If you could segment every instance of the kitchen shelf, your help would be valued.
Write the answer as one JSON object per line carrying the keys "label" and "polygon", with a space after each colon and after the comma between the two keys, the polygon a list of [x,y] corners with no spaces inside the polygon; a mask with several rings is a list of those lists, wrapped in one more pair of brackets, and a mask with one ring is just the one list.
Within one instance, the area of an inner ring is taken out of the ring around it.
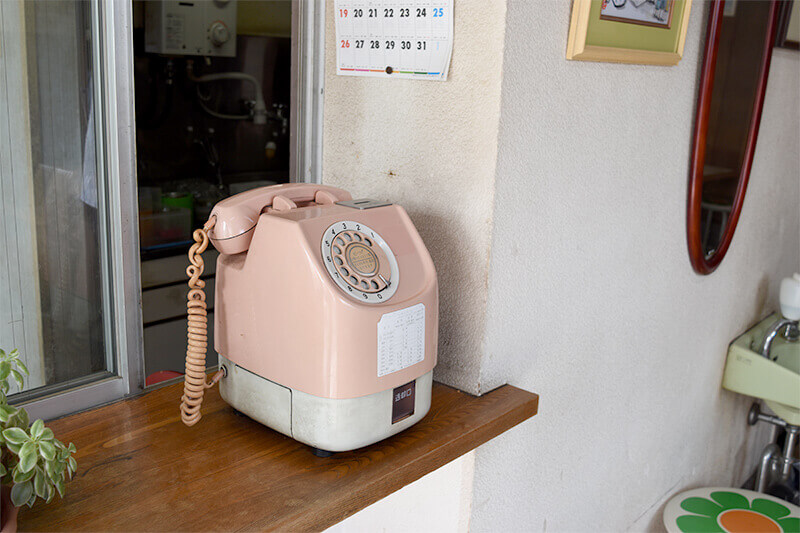
{"label": "kitchen shelf", "polygon": [[189,531],[236,530],[323,530],[460,456],[536,414],[538,395],[506,385],[478,398],[435,382],[431,410],[422,421],[401,433],[371,446],[325,458],[313,456],[310,448],[244,417],[223,402],[216,387],[207,391],[202,420],[190,429],[181,423],[178,409],[183,383],[177,383],[125,400],[48,423],[59,439],[77,444],[78,473],[67,485],[65,497],[20,510],[20,530],[74,531],[173,530]]}

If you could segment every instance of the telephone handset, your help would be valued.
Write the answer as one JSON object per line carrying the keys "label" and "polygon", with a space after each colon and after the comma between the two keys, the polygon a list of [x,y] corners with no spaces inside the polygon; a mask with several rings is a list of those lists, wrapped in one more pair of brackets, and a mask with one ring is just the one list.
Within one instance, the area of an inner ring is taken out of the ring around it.
{"label": "telephone handset", "polygon": [[189,426],[194,425],[201,417],[200,411],[205,389],[212,387],[224,376],[224,370],[219,370],[206,382],[205,366],[208,340],[207,308],[205,290],[205,282],[201,279],[204,269],[202,254],[207,248],[210,241],[221,254],[232,255],[248,250],[260,214],[269,208],[280,211],[296,208],[298,203],[312,202],[318,205],[329,205],[353,199],[350,194],[340,189],[322,185],[289,183],[255,189],[232,196],[217,203],[203,227],[193,232],[194,243],[187,254],[190,264],[187,268],[189,291],[187,297],[187,309],[188,319],[184,393],[181,400],[181,416],[184,423]]}
{"label": "telephone handset", "polygon": [[350,194],[340,189],[323,185],[292,183],[256,189],[235,195],[219,202],[212,211],[210,217],[216,219],[216,223],[209,237],[214,246],[223,254],[233,254],[240,253],[248,249],[256,224],[261,213],[268,208],[280,211],[296,208],[298,203],[313,202],[319,205],[330,205],[340,201],[345,201],[353,199]]}

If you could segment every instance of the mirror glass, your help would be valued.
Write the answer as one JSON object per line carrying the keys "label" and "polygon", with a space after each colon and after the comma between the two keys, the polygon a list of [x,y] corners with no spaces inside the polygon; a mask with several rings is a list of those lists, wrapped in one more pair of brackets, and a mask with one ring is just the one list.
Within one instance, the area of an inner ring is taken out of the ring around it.
{"label": "mirror glass", "polygon": [[713,84],[709,105],[707,130],[705,140],[705,160],[702,167],[703,179],[701,211],[701,233],[703,253],[707,256],[714,253],[720,246],[730,221],[738,187],[746,161],[751,128],[755,118],[753,113],[761,113],[754,104],[759,87],[764,56],[764,49],[770,25],[771,2],[760,0],[729,0],[724,3],[717,46],[716,64],[713,69]]}

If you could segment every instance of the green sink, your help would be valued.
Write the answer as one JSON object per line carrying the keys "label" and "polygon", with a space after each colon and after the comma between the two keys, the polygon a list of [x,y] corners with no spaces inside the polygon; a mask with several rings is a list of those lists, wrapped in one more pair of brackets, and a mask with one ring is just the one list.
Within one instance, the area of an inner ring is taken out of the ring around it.
{"label": "green sink", "polygon": [[760,322],[733,341],[729,348],[722,385],[725,389],[762,399],[773,412],[788,423],[794,425],[800,425],[800,342],[788,343],[779,335],[773,343],[770,356],[775,362],[763,357],[756,351],[769,327],[779,318],[779,314],[773,314]]}

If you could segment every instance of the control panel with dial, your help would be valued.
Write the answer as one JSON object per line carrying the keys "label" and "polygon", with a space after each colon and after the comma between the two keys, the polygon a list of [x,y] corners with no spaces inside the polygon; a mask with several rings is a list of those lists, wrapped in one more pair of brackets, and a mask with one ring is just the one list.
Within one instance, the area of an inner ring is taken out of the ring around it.
{"label": "control panel with dial", "polygon": [[350,221],[339,221],[328,227],[323,235],[321,245],[322,258],[328,272],[333,280],[346,294],[359,301],[367,303],[380,303],[386,301],[394,294],[399,283],[399,271],[396,259],[387,242],[373,229],[361,223]]}

